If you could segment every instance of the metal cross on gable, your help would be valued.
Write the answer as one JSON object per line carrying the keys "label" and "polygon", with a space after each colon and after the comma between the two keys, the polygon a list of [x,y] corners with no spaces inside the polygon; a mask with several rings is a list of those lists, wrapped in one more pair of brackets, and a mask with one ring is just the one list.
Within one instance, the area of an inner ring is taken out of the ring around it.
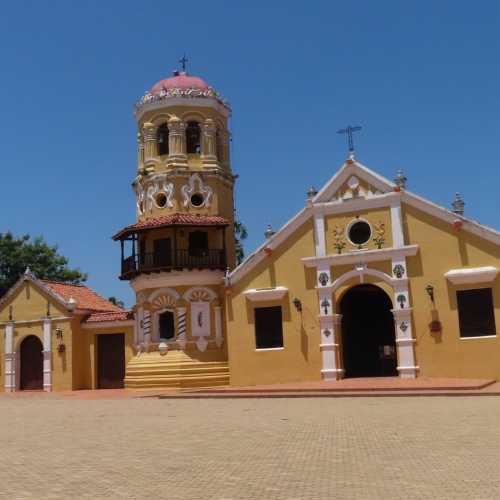
{"label": "metal cross on gable", "polygon": [[182,69],[182,70],[185,74],[186,71],[187,63],[189,60],[186,56],[186,54],[182,55],[184,56],[177,62],[181,63]]}
{"label": "metal cross on gable", "polygon": [[362,128],[361,126],[354,126],[348,125],[347,127],[339,130],[336,132],[339,134],[347,135],[348,141],[348,146],[350,155],[353,155],[354,151],[354,149],[353,132],[357,132],[363,129]]}

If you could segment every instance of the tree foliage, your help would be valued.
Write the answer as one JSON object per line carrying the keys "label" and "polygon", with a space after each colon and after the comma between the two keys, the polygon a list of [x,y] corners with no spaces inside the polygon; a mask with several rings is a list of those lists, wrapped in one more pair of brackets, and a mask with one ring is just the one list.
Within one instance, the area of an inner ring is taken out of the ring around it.
{"label": "tree foliage", "polygon": [[112,296],[108,298],[108,300],[109,302],[119,307],[124,308],[125,306],[124,302],[121,300],[120,300],[113,296]]}
{"label": "tree foliage", "polygon": [[237,263],[239,265],[243,261],[244,257],[244,249],[242,241],[246,239],[248,235],[247,229],[243,223],[239,220],[235,220],[234,224],[235,240],[235,247]]}
{"label": "tree foliage", "polygon": [[68,259],[57,252],[58,248],[47,244],[41,236],[31,239],[29,235],[24,235],[18,238],[8,231],[7,233],[0,233],[0,297],[6,293],[25,271],[28,266],[38,278],[77,284],[82,283],[87,279],[87,275],[78,269],[72,269],[68,267]]}

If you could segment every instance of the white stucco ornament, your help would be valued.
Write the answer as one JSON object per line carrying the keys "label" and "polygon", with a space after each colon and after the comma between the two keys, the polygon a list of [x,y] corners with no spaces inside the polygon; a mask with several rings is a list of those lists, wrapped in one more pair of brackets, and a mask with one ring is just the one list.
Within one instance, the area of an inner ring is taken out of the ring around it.
{"label": "white stucco ornament", "polygon": [[182,186],[181,191],[183,198],[183,206],[186,207],[190,206],[192,194],[200,194],[203,198],[203,202],[201,205],[197,205],[196,208],[206,207],[210,207],[213,194],[213,189],[209,186],[204,184],[203,180],[199,174],[192,174],[189,179],[188,184]]}
{"label": "white stucco ornament", "polygon": [[168,344],[165,342],[160,342],[159,346],[158,347],[160,354],[161,355],[163,356],[167,354],[168,350]]}

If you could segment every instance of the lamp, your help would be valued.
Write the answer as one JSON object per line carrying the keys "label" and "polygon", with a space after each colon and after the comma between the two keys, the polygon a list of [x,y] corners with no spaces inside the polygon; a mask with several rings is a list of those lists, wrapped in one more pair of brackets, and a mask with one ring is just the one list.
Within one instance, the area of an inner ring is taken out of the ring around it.
{"label": "lamp", "polygon": [[295,297],[292,302],[298,312],[302,312],[302,304],[299,298]]}
{"label": "lamp", "polygon": [[434,303],[434,286],[430,284],[428,284],[425,288],[425,290],[429,297],[432,302]]}

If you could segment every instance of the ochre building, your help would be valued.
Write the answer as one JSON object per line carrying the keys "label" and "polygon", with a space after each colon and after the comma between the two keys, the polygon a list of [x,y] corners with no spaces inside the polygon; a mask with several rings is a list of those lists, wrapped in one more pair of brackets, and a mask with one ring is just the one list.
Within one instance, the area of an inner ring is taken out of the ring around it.
{"label": "ochre building", "polygon": [[176,71],[173,76],[155,84],[135,106],[138,129],[138,170],[133,182],[137,219],[112,237],[121,244],[121,279],[129,281],[137,300],[131,311],[120,310],[87,288],[46,282],[27,272],[0,303],[0,321],[4,329],[2,386],[8,391],[31,388],[50,390],[125,386],[135,388],[247,385],[353,377],[419,377],[500,378],[500,342],[496,331],[500,321],[500,233],[465,217],[463,200],[457,195],[449,211],[408,191],[401,171],[392,182],[358,162],[353,152],[322,190],[309,189],[303,209],[276,232],[268,228],[263,245],[236,267],[234,229],[234,182],[230,159],[229,104],[202,79]]}

